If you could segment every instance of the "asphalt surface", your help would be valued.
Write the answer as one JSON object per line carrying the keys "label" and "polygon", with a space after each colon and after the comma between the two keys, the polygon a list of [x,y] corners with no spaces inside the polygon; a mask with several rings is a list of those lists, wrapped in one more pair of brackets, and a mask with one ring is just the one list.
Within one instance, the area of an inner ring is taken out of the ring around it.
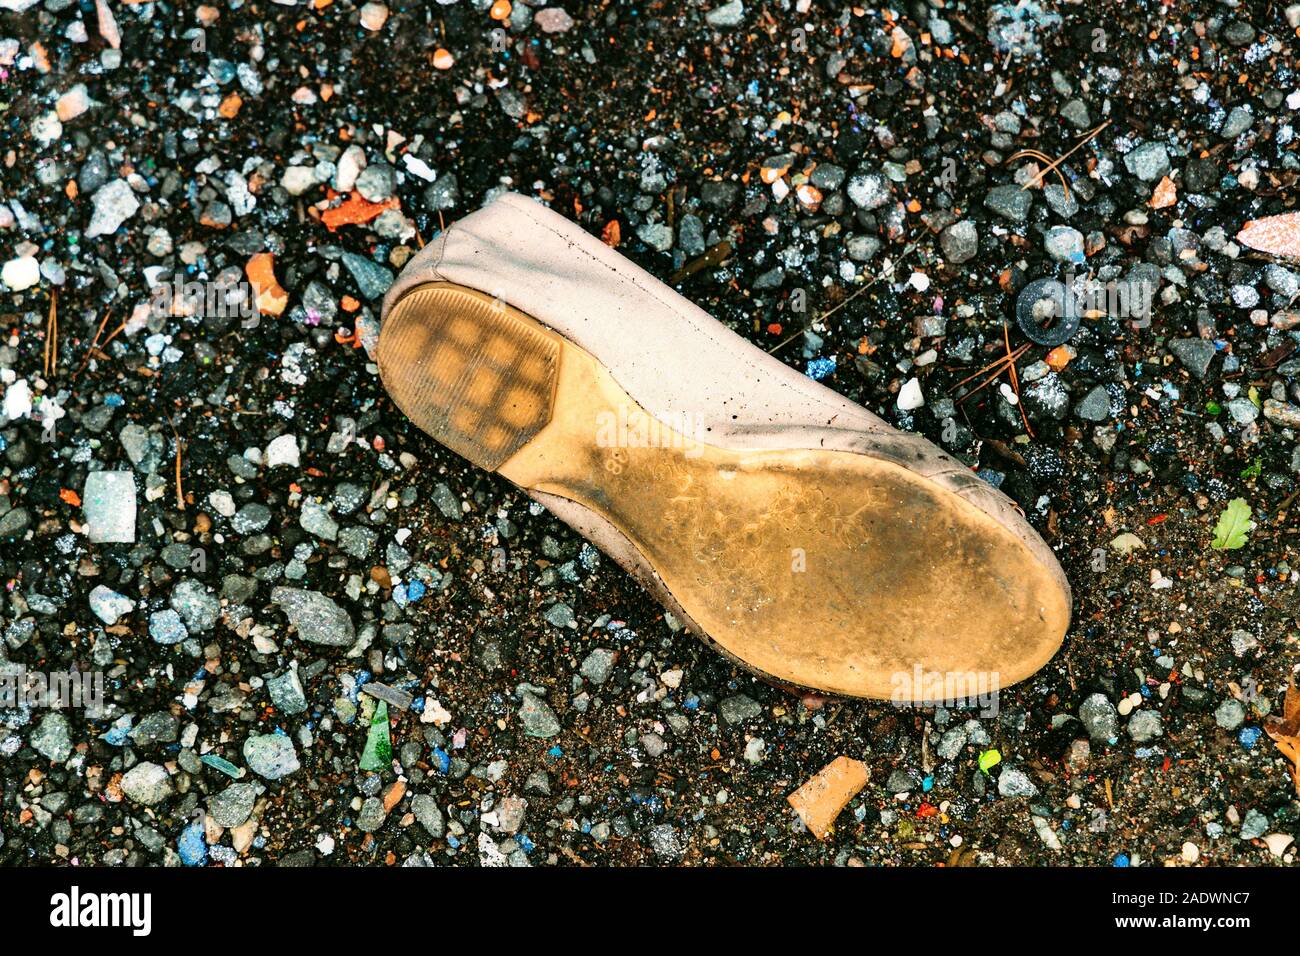
{"label": "asphalt surface", "polygon": [[[1299,5],[904,4],[897,10],[785,3],[516,5],[503,22],[482,2],[212,6],[7,0],[0,4],[0,391],[0,667],[26,680],[72,669],[103,681],[102,709],[0,704],[0,862],[11,865],[622,865],[1291,865],[1299,822],[1291,767],[1266,733],[1297,663],[1296,521],[1300,265],[1235,241],[1245,222],[1289,211],[1296,201]],[[678,627],[621,571],[515,489],[429,442],[383,394],[371,355],[383,289],[420,244],[506,187],[534,196],[608,241],[749,340],[892,422],[941,444],[1015,499],[1057,553],[1075,589],[1075,619],[1061,652],[1036,676],[999,694],[996,712],[794,697],[741,673]],[[1029,341],[1015,317],[1016,294],[1028,281],[1070,273],[1152,292],[1149,322],[1105,301],[1058,350]],[[865,761],[870,779],[821,841],[800,823],[785,798],[838,755]],[[1219,517],[1239,498],[1252,521],[1213,547]],[[976,391],[974,374],[1011,350],[1017,370]],[[133,488],[105,482],[95,472],[130,472]],[[191,281],[208,301],[176,305]]]}

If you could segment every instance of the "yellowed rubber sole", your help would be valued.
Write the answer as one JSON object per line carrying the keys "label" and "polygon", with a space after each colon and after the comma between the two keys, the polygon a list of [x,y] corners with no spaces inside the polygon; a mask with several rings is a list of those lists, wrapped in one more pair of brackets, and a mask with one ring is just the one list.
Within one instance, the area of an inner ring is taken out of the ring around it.
{"label": "yellowed rubber sole", "polygon": [[817,450],[735,450],[707,443],[685,423],[656,422],[592,355],[525,314],[475,290],[436,282],[418,287],[398,301],[384,324],[379,345],[380,374],[395,402],[422,430],[480,467],[496,471],[521,487],[570,499],[606,519],[640,552],[699,630],[730,657],[773,681],[836,694],[904,701],[946,699],[953,687],[997,689],[1025,678],[1045,664],[1059,645],[1069,621],[1068,599],[1052,574],[1014,533],[960,497],[892,463],[848,452]]}

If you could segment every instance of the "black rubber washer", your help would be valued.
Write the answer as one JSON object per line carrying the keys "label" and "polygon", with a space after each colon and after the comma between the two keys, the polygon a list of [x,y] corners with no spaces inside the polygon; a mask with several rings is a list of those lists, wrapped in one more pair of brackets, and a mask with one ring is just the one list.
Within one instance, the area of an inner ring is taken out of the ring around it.
{"label": "black rubber washer", "polygon": [[[1068,341],[1078,329],[1081,317],[1078,302],[1074,292],[1056,279],[1042,278],[1029,283],[1020,291],[1016,304],[1016,316],[1018,325],[1023,334],[1033,342],[1048,347],[1058,346]],[[1034,308],[1037,303],[1048,299],[1052,300],[1055,322],[1044,328],[1034,316]]]}

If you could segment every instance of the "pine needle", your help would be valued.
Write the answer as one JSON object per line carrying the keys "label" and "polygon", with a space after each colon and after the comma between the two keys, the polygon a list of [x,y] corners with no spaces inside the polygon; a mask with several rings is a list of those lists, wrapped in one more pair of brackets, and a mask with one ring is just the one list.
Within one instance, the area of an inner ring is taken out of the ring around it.
{"label": "pine needle", "polygon": [[1047,161],[1049,165],[1036,174],[1032,179],[1022,186],[1022,190],[1027,189],[1041,182],[1042,178],[1050,171],[1057,173],[1066,192],[1067,200],[1070,194],[1068,184],[1058,168],[1067,159],[1083,146],[1093,139],[1113,121],[1108,119],[1090,131],[1068,151],[1059,158],[1053,161],[1038,151],[1023,151],[1010,157],[1008,161],[1013,160],[1024,153],[1037,153],[1039,157]]}
{"label": "pine needle", "polygon": [[51,292],[50,307],[47,322],[47,348],[49,356],[48,368],[45,374],[47,378],[57,374],[59,345],[58,312],[57,308],[58,296],[57,288]]}
{"label": "pine needle", "polygon": [[95,350],[99,339],[111,315],[111,311],[106,311],[92,341],[82,362],[72,377],[74,382],[87,365]]}
{"label": "pine needle", "polygon": [[[957,383],[948,389],[949,394],[968,382],[992,370],[997,369],[991,379],[996,379],[1008,361],[1008,356],[1003,356]],[[1030,344],[1026,343],[1015,350],[1013,357],[1017,359],[1021,356],[1030,348]],[[986,385],[986,382],[963,397],[962,401],[967,397]]]}
{"label": "pine needle", "polygon": [[1007,364],[1010,376],[1012,387],[1017,399],[1016,405],[1020,413],[1027,432],[1031,439],[1035,437],[1033,430],[1028,421],[1021,398],[1015,361],[1010,344],[1008,325],[1004,319],[1002,326],[1007,357]]}
{"label": "pine needle", "polygon": [[182,454],[183,442],[170,416],[164,413],[169,425],[173,433],[176,446],[175,465],[175,480],[178,511],[186,511],[186,505],[182,482]]}

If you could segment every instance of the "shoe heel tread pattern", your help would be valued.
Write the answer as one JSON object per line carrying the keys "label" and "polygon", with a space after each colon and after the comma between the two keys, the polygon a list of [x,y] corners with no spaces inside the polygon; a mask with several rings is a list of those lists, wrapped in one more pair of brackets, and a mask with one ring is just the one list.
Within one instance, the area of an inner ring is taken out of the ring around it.
{"label": "shoe heel tread pattern", "polygon": [[432,286],[415,290],[398,301],[383,326],[379,346],[379,366],[384,383],[402,411],[426,433],[481,468],[495,471],[549,423],[554,400],[560,345],[554,334],[490,296],[464,289]]}

